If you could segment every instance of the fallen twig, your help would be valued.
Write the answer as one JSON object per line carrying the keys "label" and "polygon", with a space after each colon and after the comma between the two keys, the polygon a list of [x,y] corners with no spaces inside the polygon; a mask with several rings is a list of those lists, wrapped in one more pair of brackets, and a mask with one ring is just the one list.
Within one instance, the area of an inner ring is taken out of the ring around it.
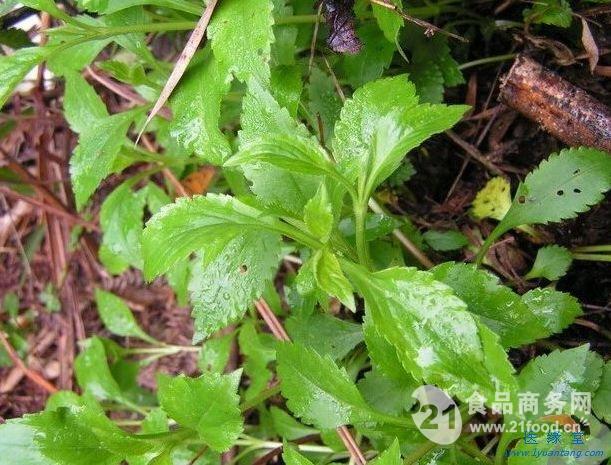
{"label": "fallen twig", "polygon": [[51,394],[57,392],[58,390],[55,386],[45,379],[42,375],[26,366],[13,347],[4,333],[0,331],[0,342],[4,348],[14,365],[22,371],[26,377],[49,393]]}
{"label": "fallen twig", "polygon": [[370,0],[372,3],[395,12],[404,19],[424,29],[426,37],[431,37],[436,33],[440,33],[448,36],[468,44],[469,40],[463,37],[445,30],[433,24],[418,18],[411,16],[395,5],[387,2],[386,0]]}
{"label": "fallen twig", "polygon": [[177,61],[166,83],[138,135],[136,144],[150,122],[158,112],[162,109],[180,80],[197,49],[202,40],[218,0],[210,0]]}
{"label": "fallen twig", "polygon": [[472,158],[481,164],[492,173],[496,175],[503,175],[503,172],[485,157],[476,147],[462,139],[457,134],[450,130],[444,132],[454,143],[460,147]]}

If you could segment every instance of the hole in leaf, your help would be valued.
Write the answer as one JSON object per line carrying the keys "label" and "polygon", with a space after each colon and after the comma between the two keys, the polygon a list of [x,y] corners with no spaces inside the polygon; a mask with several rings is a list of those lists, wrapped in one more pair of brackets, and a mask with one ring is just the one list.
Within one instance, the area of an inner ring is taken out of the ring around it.
{"label": "hole in leaf", "polygon": [[580,170],[581,169],[577,169],[572,173],[575,175],[579,174]]}
{"label": "hole in leaf", "polygon": [[239,269],[240,273],[244,274],[248,272],[248,268],[247,265],[243,264],[239,266]]}
{"label": "hole in leaf", "polygon": [[578,194],[582,192],[581,191],[579,188],[575,188],[574,190],[573,188],[573,192]]}
{"label": "hole in leaf", "polygon": [[557,193],[558,196],[560,196],[564,195],[564,191],[562,190],[558,190]]}
{"label": "hole in leaf", "polygon": [[526,200],[525,196],[522,195],[518,197],[518,201],[520,204],[524,204]]}

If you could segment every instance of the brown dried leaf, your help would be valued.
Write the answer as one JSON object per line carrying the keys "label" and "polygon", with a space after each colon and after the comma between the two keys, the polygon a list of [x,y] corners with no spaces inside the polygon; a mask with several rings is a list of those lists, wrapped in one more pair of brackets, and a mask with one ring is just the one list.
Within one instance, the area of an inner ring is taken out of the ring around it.
{"label": "brown dried leaf", "polygon": [[210,165],[205,165],[197,171],[190,174],[187,177],[181,181],[182,184],[191,195],[201,195],[206,193],[210,185],[216,174],[216,169]]}
{"label": "brown dried leaf", "polygon": [[582,26],[582,35],[581,40],[588,57],[588,59],[590,70],[593,73],[597,65],[599,58],[599,52],[598,47],[590,30],[589,26],[587,22],[584,18],[581,18]]}

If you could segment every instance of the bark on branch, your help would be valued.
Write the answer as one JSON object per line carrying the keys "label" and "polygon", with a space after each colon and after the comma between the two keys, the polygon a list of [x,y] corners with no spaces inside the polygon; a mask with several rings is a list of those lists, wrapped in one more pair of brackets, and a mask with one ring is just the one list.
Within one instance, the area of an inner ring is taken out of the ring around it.
{"label": "bark on branch", "polygon": [[587,146],[597,148],[611,152],[611,109],[580,89],[528,57],[522,55],[517,57],[510,71],[503,79],[500,90],[499,100],[537,123],[561,141],[570,146]]}

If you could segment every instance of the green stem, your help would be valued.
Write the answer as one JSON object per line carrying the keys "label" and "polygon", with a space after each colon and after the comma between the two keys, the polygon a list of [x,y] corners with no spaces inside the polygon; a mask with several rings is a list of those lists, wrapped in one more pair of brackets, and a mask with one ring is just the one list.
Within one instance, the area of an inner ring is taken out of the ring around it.
{"label": "green stem", "polygon": [[155,354],[170,355],[175,354],[181,352],[199,352],[201,349],[201,347],[195,346],[191,346],[163,345],[165,346],[156,347],[134,348],[126,349],[126,353],[130,355],[147,354]]}
{"label": "green stem", "polygon": [[505,454],[511,442],[514,438],[510,435],[506,433],[503,433],[499,441],[496,452],[494,462],[495,465],[503,465],[505,462]]}
{"label": "green stem", "polygon": [[403,465],[411,465],[418,462],[421,458],[431,451],[439,446],[439,445],[430,441],[427,441],[411,453],[405,457],[403,461]]}
{"label": "green stem", "polygon": [[482,65],[500,62],[512,59],[518,55],[515,53],[510,53],[506,54],[495,56],[483,58],[462,64],[458,66],[458,69],[462,70],[477,66]]}
{"label": "green stem", "polygon": [[611,262],[611,254],[596,254],[576,253],[572,253],[572,257],[577,260],[590,261]]}
{"label": "green stem", "polygon": [[366,239],[366,223],[367,203],[363,205],[357,202],[354,206],[355,226],[355,237],[358,257],[360,264],[370,269],[369,248]]}
{"label": "green stem", "polygon": [[602,245],[598,245],[586,246],[577,247],[573,249],[573,252],[581,253],[604,252],[611,252],[611,244],[606,244]]}
{"label": "green stem", "polygon": [[318,241],[318,240],[307,233],[303,231],[301,231],[295,227],[285,222],[283,222],[278,225],[272,228],[282,234],[295,240],[312,249],[316,250],[322,248],[323,244]]}
{"label": "green stem", "polygon": [[[243,438],[236,441],[234,445],[241,446],[247,446],[254,447],[258,449],[276,449],[282,447],[284,443],[272,441],[265,441],[250,437],[251,436],[243,436]],[[301,451],[306,452],[328,454],[333,453],[333,449],[326,446],[303,444],[294,445]]]}
{"label": "green stem", "polygon": [[480,266],[482,262],[485,257],[487,252],[493,244],[496,239],[503,233],[497,226],[492,232],[483,243],[478,252],[475,259],[476,266]]}
{"label": "green stem", "polygon": [[493,465],[493,461],[487,456],[481,452],[478,448],[467,442],[462,442],[457,445],[462,451],[474,458],[478,459],[483,462],[488,464]]}

